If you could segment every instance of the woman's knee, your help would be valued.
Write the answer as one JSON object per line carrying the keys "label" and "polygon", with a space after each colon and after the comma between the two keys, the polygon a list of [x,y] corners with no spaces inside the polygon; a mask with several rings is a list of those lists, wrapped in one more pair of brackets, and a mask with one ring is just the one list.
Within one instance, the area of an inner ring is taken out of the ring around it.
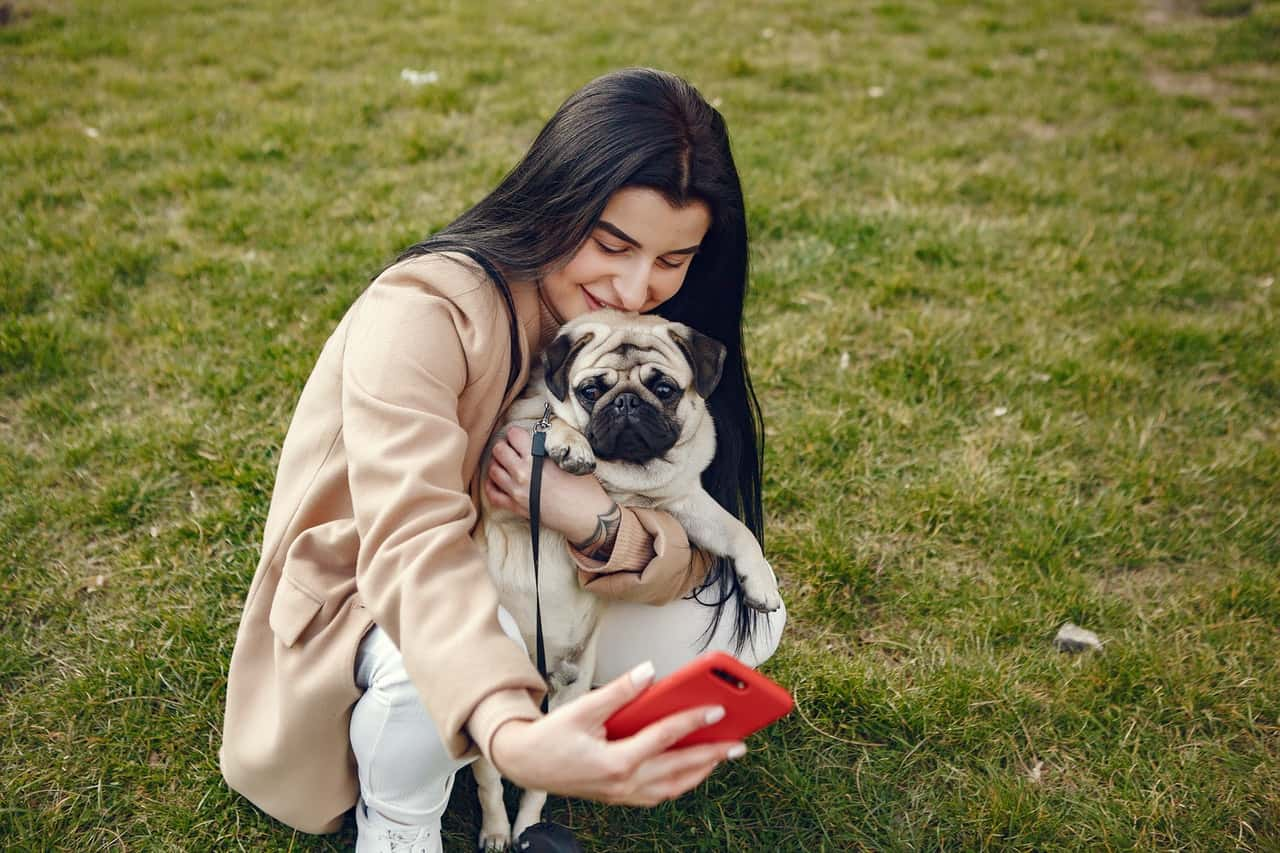
{"label": "woman's knee", "polygon": [[349,736],[356,762],[361,794],[367,805],[393,820],[415,825],[438,816],[447,802],[454,772],[470,761],[451,758],[403,665],[403,658],[385,633],[376,627],[362,644],[358,659],[358,681],[366,690],[352,709]]}
{"label": "woman's knee", "polygon": [[785,604],[773,613],[756,615],[752,631],[740,647],[736,634],[738,612],[736,600],[726,603],[717,621],[713,618],[714,610],[693,599],[681,599],[666,605],[658,606],[631,604],[612,605],[605,612],[600,629],[601,633],[594,684],[600,685],[646,660],[653,661],[660,677],[668,674],[691,660],[703,651],[723,651],[734,655],[755,668],[768,660],[778,647],[786,620]]}

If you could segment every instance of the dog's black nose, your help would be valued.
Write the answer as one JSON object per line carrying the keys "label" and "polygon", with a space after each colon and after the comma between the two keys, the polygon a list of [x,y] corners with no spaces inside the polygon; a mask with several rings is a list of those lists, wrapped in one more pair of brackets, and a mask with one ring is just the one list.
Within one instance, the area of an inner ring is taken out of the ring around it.
{"label": "dog's black nose", "polygon": [[643,404],[640,398],[635,393],[627,392],[618,395],[614,400],[612,405],[617,409],[619,414],[627,416],[636,414]]}

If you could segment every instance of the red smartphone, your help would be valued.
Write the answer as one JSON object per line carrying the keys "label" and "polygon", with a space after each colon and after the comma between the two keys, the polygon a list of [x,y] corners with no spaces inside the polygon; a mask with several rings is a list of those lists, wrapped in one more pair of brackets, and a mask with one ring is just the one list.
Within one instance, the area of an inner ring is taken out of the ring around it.
{"label": "red smartphone", "polygon": [[719,651],[704,653],[672,674],[657,681],[605,722],[607,739],[614,740],[630,736],[652,723],[673,713],[701,705],[722,705],[726,711],[725,717],[717,723],[699,729],[675,744],[673,748],[716,741],[741,740],[789,713],[794,704],[792,698],[784,688],[727,654]]}

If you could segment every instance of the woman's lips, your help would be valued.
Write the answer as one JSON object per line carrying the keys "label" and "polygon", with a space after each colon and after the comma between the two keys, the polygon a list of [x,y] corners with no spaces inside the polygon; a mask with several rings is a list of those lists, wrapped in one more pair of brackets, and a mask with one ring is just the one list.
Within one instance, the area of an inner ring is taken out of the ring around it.
{"label": "woman's lips", "polygon": [[615,310],[621,310],[595,299],[584,287],[583,292],[587,304],[590,310],[594,311],[606,308],[615,308]]}

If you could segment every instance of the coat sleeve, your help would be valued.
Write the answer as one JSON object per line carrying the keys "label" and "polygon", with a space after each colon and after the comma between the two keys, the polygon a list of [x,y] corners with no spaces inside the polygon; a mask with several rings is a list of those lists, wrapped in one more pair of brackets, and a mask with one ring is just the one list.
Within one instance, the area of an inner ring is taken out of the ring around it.
{"label": "coat sleeve", "polygon": [[[505,635],[497,620],[498,597],[480,546],[470,538],[478,513],[467,491],[463,460],[470,440],[457,419],[458,401],[469,381],[465,341],[478,339],[473,322],[450,300],[408,285],[375,283],[369,287],[353,320],[343,358],[343,440],[348,458],[353,511],[360,539],[356,576],[358,590],[377,624],[390,635],[402,653],[405,666],[451,755],[460,758],[477,746],[488,756],[490,736],[504,721],[537,718],[544,685],[525,653]],[[482,336],[505,348],[506,328]]]}
{"label": "coat sleeve", "polygon": [[578,568],[580,586],[603,598],[655,605],[666,604],[685,595],[704,580],[712,560],[706,553],[690,546],[685,530],[671,515],[657,510],[624,506],[618,534],[608,562],[597,561],[570,547],[570,553]]}

